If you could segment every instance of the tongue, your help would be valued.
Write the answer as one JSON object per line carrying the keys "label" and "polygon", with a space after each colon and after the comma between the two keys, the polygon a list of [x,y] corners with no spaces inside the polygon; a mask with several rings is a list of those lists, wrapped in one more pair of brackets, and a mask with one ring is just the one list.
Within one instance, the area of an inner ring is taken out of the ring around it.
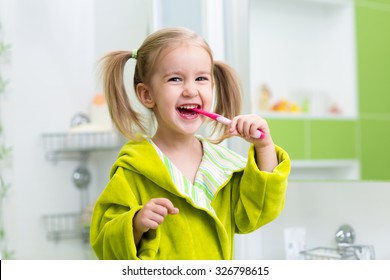
{"label": "tongue", "polygon": [[192,115],[196,114],[192,109],[178,108],[178,110],[181,114]]}

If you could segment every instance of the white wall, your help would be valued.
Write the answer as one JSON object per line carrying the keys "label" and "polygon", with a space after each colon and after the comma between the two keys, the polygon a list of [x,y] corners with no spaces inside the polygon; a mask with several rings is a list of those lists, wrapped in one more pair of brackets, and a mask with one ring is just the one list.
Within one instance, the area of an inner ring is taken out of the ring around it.
{"label": "white wall", "polygon": [[[56,165],[46,160],[41,137],[42,133],[67,132],[70,126],[70,120],[78,112],[88,112],[89,105],[93,97],[99,90],[96,80],[96,62],[101,55],[109,50],[137,48],[147,33],[147,25],[150,15],[148,2],[140,0],[131,1],[121,0],[110,1],[78,0],[61,1],[41,0],[26,1],[20,0],[1,0],[1,11],[3,27],[7,41],[12,45],[10,85],[7,95],[7,134],[14,152],[12,165],[13,175],[11,179],[12,187],[5,203],[5,223],[7,234],[8,248],[14,252],[13,258],[22,259],[79,259],[87,256],[80,240],[67,240],[56,243],[47,240],[42,217],[46,215],[67,213],[80,211],[80,193],[72,183],[71,176],[78,163],[74,161],[60,161]],[[93,177],[90,186],[90,196],[92,201],[98,195],[107,182],[109,169],[116,156],[115,152],[100,152],[90,156],[89,167]]]}
{"label": "white wall", "polygon": [[325,116],[331,104],[336,103],[342,110],[343,116],[356,117],[357,113],[356,84],[355,25],[353,1],[267,1],[255,0],[250,2],[249,22],[250,26],[250,58],[251,92],[254,102],[251,110],[256,111],[260,109],[258,105],[261,85],[265,85],[270,88],[272,98],[271,103],[281,99],[302,103],[305,97],[310,104],[309,112],[315,116]]}
{"label": "white wall", "polygon": [[354,228],[356,235],[355,244],[368,245],[374,245],[376,259],[390,260],[390,244],[389,240],[390,234],[390,182],[383,183],[377,182],[290,182],[288,189],[285,207],[281,215],[271,223],[248,235],[237,236],[237,257],[245,259],[285,259],[284,228],[298,228],[302,227],[306,229],[306,249],[317,247],[336,248],[335,233],[342,224],[348,224]]}

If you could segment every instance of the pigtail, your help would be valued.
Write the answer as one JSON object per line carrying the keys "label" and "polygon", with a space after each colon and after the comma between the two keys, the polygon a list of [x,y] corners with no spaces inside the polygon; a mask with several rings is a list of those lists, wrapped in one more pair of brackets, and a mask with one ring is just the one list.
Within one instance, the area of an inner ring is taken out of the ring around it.
{"label": "pigtail", "polygon": [[[216,94],[215,105],[215,112],[224,116],[230,119],[240,114],[241,108],[241,88],[238,77],[233,69],[228,65],[220,61],[214,61],[214,74]],[[216,133],[222,133],[223,135],[215,141],[220,142],[226,138],[228,127],[220,124],[216,122],[214,128],[212,131],[212,135]]]}
{"label": "pigtail", "polygon": [[134,139],[134,129],[136,128],[140,129],[143,134],[146,130],[141,119],[141,115],[132,108],[124,84],[124,69],[127,61],[134,56],[131,51],[116,51],[108,54],[102,58],[103,67],[102,71],[104,86],[104,90],[111,118],[118,130],[126,137],[130,139]]}

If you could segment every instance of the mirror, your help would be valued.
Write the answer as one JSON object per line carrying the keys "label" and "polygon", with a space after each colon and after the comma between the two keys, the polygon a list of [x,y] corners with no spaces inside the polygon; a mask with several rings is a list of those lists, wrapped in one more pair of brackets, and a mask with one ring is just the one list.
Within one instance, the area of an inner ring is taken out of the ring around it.
{"label": "mirror", "polygon": [[[242,78],[246,95],[245,111],[254,112],[266,118],[270,125],[274,141],[288,151],[293,161],[291,180],[367,180],[388,181],[390,177],[387,164],[378,160],[383,152],[390,156],[390,152],[378,148],[390,140],[390,134],[382,129],[388,126],[389,109],[380,104],[389,88],[381,69],[387,69],[390,65],[384,58],[390,55],[388,50],[380,45],[390,40],[390,36],[383,31],[383,22],[389,23],[388,10],[386,5],[371,5],[357,1],[327,1],[247,0],[237,5],[236,1],[227,1],[225,7],[226,15],[235,23],[235,27],[226,25],[225,33],[226,57],[239,72]],[[373,53],[377,53],[378,59],[369,59]]]}

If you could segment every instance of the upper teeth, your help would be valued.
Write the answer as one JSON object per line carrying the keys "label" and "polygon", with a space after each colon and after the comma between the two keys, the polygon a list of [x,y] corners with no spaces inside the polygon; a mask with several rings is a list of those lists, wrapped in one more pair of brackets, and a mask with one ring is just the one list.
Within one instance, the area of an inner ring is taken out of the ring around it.
{"label": "upper teeth", "polygon": [[181,109],[193,109],[199,107],[196,105],[183,105],[178,107]]}

